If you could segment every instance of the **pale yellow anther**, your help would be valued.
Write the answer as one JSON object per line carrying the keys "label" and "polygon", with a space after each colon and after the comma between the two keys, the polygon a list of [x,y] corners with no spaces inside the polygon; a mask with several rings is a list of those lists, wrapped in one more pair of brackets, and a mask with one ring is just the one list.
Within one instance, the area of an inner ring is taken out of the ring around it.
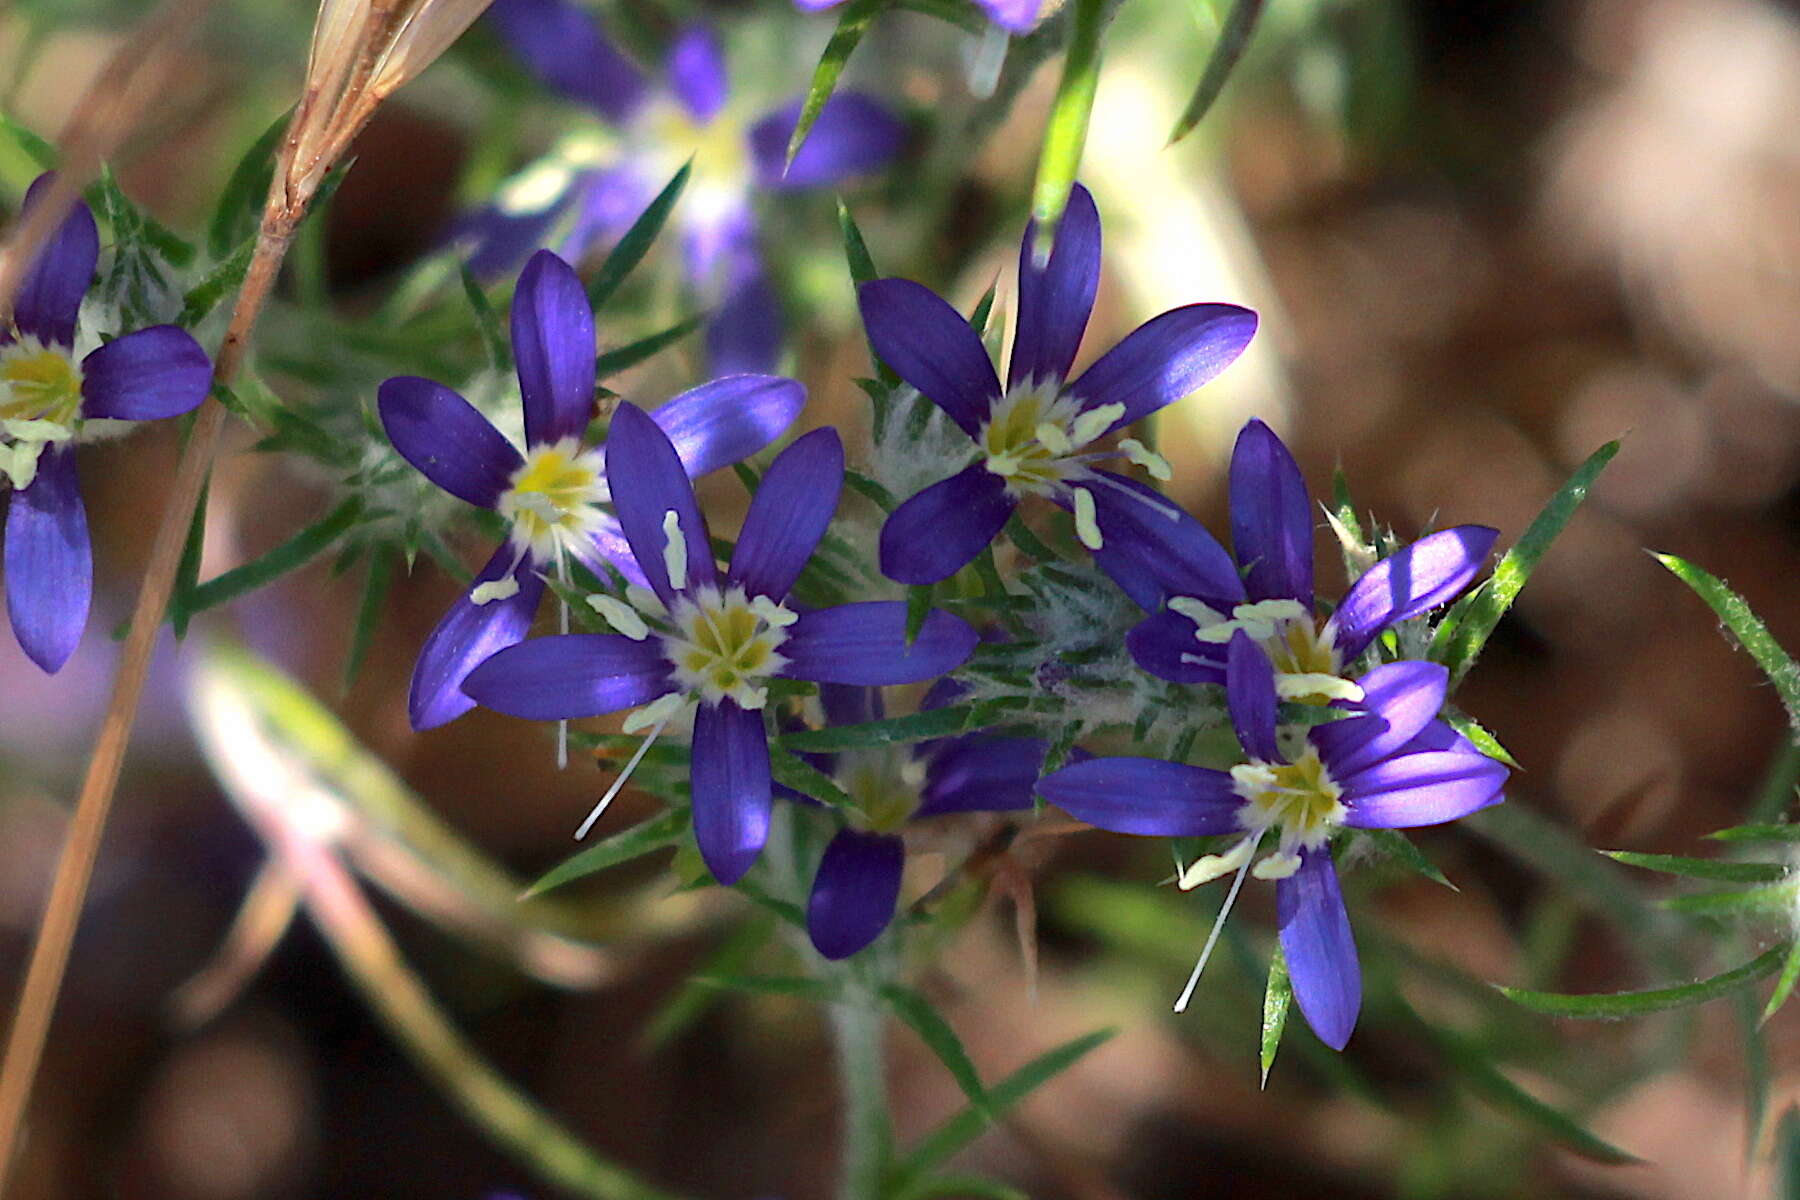
{"label": "pale yellow anther", "polygon": [[1225,614],[1213,608],[1197,598],[1184,596],[1177,596],[1169,599],[1166,604],[1170,610],[1195,622],[1196,626],[1208,626],[1227,621]]}
{"label": "pale yellow anther", "polygon": [[1023,457],[1016,455],[991,455],[986,459],[985,466],[989,472],[1008,479],[1017,473],[1023,464]]}
{"label": "pale yellow anther", "polygon": [[1209,854],[1201,857],[1182,871],[1177,886],[1182,890],[1191,890],[1240,869],[1253,853],[1258,839],[1253,836],[1242,840],[1224,854]]}
{"label": "pale yellow anther", "polygon": [[1136,438],[1124,438],[1118,445],[1129,461],[1143,469],[1155,480],[1166,482],[1173,478],[1172,468],[1164,457],[1148,448]]}
{"label": "pale yellow anther", "polygon": [[501,578],[477,584],[470,592],[470,601],[477,606],[484,606],[490,603],[512,597],[519,592],[520,586],[516,578],[510,573]]}
{"label": "pale yellow anther", "polygon": [[794,624],[799,618],[798,614],[777,603],[765,595],[758,595],[750,599],[749,606],[750,610],[772,628],[786,628]]}
{"label": "pale yellow anther", "polygon": [[587,604],[620,634],[637,641],[645,641],[649,632],[648,626],[640,614],[629,605],[610,595],[597,594],[586,597]]}
{"label": "pale yellow anther", "polygon": [[1087,488],[1075,488],[1073,494],[1074,519],[1077,536],[1081,543],[1091,551],[1099,551],[1103,546],[1103,537],[1097,521],[1097,511],[1092,493]]}
{"label": "pale yellow anther", "polygon": [[1037,425],[1034,432],[1038,441],[1054,455],[1062,456],[1071,453],[1074,447],[1064,429],[1055,423],[1044,422]]}
{"label": "pale yellow anther", "polygon": [[1126,409],[1125,404],[1115,402],[1082,413],[1073,423],[1070,433],[1070,441],[1076,445],[1085,445],[1095,440],[1125,415]]}
{"label": "pale yellow anther", "polygon": [[663,555],[666,572],[671,588],[678,591],[686,588],[688,577],[688,547],[682,532],[677,512],[672,509],[666,511],[661,526],[665,541]]}
{"label": "pale yellow anther", "polygon": [[624,733],[633,733],[660,724],[678,714],[687,703],[689,698],[678,692],[672,692],[649,704],[633,711],[626,716],[621,726]]}
{"label": "pale yellow anther", "polygon": [[1251,869],[1251,874],[1261,880],[1279,880],[1289,878],[1297,872],[1301,865],[1301,856],[1292,853],[1276,852],[1265,857]]}
{"label": "pale yellow anther", "polygon": [[1361,701],[1365,693],[1358,683],[1331,674],[1308,672],[1304,673],[1277,673],[1275,680],[1276,691],[1279,698],[1289,700],[1306,700],[1318,704],[1321,698],[1328,700]]}

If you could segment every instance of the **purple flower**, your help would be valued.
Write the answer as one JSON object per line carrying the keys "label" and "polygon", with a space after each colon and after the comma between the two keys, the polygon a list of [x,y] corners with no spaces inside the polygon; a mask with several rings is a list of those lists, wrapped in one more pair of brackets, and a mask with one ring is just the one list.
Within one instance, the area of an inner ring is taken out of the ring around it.
{"label": "purple flower", "polygon": [[1084,187],[1074,187],[1049,261],[1041,269],[1032,262],[1034,231],[1028,227],[1020,250],[1018,315],[1007,383],[1003,389],[979,335],[955,309],[923,285],[900,278],[865,283],[858,298],[876,355],[947,414],[976,443],[973,462],[906,501],[887,520],[880,538],[881,568],[890,578],[912,585],[944,580],[974,559],[991,541],[1024,496],[1039,495],[1073,511],[1081,542],[1096,553],[1151,520],[1175,521],[1179,510],[1137,482],[1092,465],[1108,457],[1125,456],[1166,478],[1167,464],[1130,438],[1116,451],[1090,451],[1090,444],[1186,395],[1221,373],[1249,345],[1258,321],[1250,310],[1231,304],[1194,304],[1162,313],[1134,331],[1073,382],[1066,381],[1093,306],[1100,270],[1101,229],[1094,202]]}
{"label": "purple flower", "polygon": [[[210,387],[212,369],[207,354],[187,332],[171,324],[149,327],[119,336],[76,360],[77,319],[83,297],[94,275],[99,249],[97,228],[89,208],[79,202],[46,242],[19,289],[11,328],[0,329],[0,485],[13,491],[6,518],[4,564],[7,604],[12,627],[22,649],[44,672],[58,672],[76,648],[87,622],[92,596],[92,559],[85,512],[78,486],[75,446],[123,432],[122,423],[176,416],[197,407]],[[45,174],[32,183],[24,207],[40,202],[52,176]]]}
{"label": "purple flower", "polygon": [[717,372],[766,371],[779,357],[783,325],[780,305],[759,249],[752,199],[757,192],[829,187],[885,167],[900,151],[905,128],[885,106],[860,92],[840,91],[825,105],[798,156],[784,172],[786,144],[799,118],[800,100],[754,119],[732,103],[724,53],[710,29],[697,26],[680,31],[668,50],[664,80],[654,83],[610,45],[592,13],[564,0],[497,0],[488,11],[502,36],[528,68],[557,92],[588,107],[624,133],[624,151],[608,156],[591,134],[572,136],[553,155],[508,184],[493,204],[462,219],[452,231],[478,274],[499,274],[538,246],[550,246],[572,262],[624,232],[663,183],[692,155],[693,173],[678,216],[688,280],[703,304],[713,309],[706,336],[710,363]]}
{"label": "purple flower", "polygon": [[[892,921],[901,887],[906,854],[901,829],[912,822],[948,814],[1029,810],[1033,807],[1033,793],[1047,749],[1046,741],[971,733],[908,746],[877,747],[808,757],[859,803],[860,813],[844,813],[847,823],[826,847],[814,878],[807,910],[807,930],[816,949],[827,959],[845,959],[871,944]],[[820,695],[829,725],[844,725],[876,720],[883,715],[879,690],[822,685]],[[934,686],[920,705],[923,711],[948,704],[964,689],[947,679]]]}
{"label": "purple flower", "polygon": [[[993,23],[1012,34],[1020,34],[1030,31],[1037,22],[1043,6],[1042,0],[975,0]],[[844,0],[795,0],[796,7],[807,12],[819,12],[836,6]]]}
{"label": "purple flower", "polygon": [[[415,730],[450,722],[474,706],[460,688],[469,671],[496,650],[520,641],[527,633],[545,588],[544,571],[576,560],[605,576],[605,563],[642,582],[619,521],[602,506],[612,500],[602,454],[581,444],[594,409],[596,344],[593,317],[580,282],[571,268],[549,251],[539,251],[521,274],[512,305],[511,333],[523,408],[524,453],[460,395],[439,383],[416,377],[391,377],[379,389],[378,407],[383,425],[398,452],[442,489],[474,505],[496,511],[510,523],[510,537],[479,572],[470,591],[452,607],[427,639],[410,682],[409,714]],[[741,374],[704,384],[654,410],[653,419],[673,442],[683,471],[697,477],[754,454],[782,434],[804,405],[804,389],[791,379]]]}
{"label": "purple flower", "polygon": [[1233,836],[1239,840],[1223,853],[1203,856],[1182,873],[1184,890],[1235,871],[1230,893],[1176,1009],[1184,1010],[1246,874],[1276,881],[1279,932],[1295,997],[1314,1032],[1336,1050],[1347,1044],[1360,1008],[1361,984],[1357,955],[1329,846],[1339,829],[1404,829],[1444,823],[1498,802],[1508,771],[1436,717],[1444,703],[1449,672],[1439,664],[1411,661],[1386,664],[1361,677],[1361,701],[1334,703],[1355,715],[1309,728],[1296,754],[1284,753],[1277,735],[1276,671],[1262,648],[1240,629],[1228,646],[1227,701],[1235,730],[1249,761],[1226,772],[1147,758],[1098,758],[1063,769],[1043,779],[1037,790],[1080,820],[1116,832],[1170,837]]}
{"label": "purple flower", "polygon": [[1136,662],[1148,672],[1178,683],[1219,683],[1225,680],[1226,648],[1239,630],[1248,632],[1274,662],[1278,694],[1292,700],[1356,699],[1356,686],[1341,677],[1383,630],[1450,601],[1474,580],[1490,553],[1498,531],[1470,524],[1433,533],[1375,563],[1354,582],[1329,618],[1319,623],[1314,610],[1311,502],[1297,464],[1281,440],[1260,420],[1251,420],[1239,434],[1230,468],[1230,502],[1235,561],[1199,523],[1184,513],[1175,521],[1141,522],[1137,537],[1124,539],[1107,569],[1136,602],[1152,614],[1131,631],[1126,642]]}
{"label": "purple flower", "polygon": [[[869,602],[798,612],[784,601],[835,513],[844,475],[843,449],[834,429],[818,429],[798,439],[771,463],[750,506],[728,571],[719,576],[707,527],[670,437],[643,411],[625,403],[615,414],[605,451],[619,523],[645,587],[627,590],[628,602],[598,594],[589,603],[620,633],[561,635],[526,641],[496,654],[467,676],[465,692],[482,705],[516,716],[545,720],[595,716],[636,707],[623,726],[627,732],[651,728],[650,740],[675,716],[694,707],[691,780],[696,841],[716,879],[733,884],[754,864],[768,835],[772,790],[764,712],[772,678],[865,686],[918,682],[947,672],[965,661],[978,640],[974,630],[954,615],[933,611],[908,644],[904,602]],[[623,775],[594,812],[597,816],[624,782]]]}

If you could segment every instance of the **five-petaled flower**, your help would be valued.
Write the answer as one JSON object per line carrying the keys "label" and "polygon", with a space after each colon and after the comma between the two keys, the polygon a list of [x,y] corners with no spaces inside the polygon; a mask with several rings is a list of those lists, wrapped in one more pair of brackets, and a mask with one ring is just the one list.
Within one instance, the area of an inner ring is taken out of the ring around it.
{"label": "five-petaled flower", "polygon": [[577,262],[599,245],[621,235],[682,162],[693,156],[692,178],[674,221],[682,233],[684,270],[700,302],[712,309],[705,334],[710,368],[717,372],[766,371],[776,364],[784,335],[781,307],[760,250],[752,201],[756,193],[834,186],[884,167],[898,155],[906,133],[898,117],[870,96],[845,88],[825,104],[792,164],[786,162],[787,143],[800,117],[800,99],[757,117],[733,101],[723,49],[712,30],[701,25],[681,29],[668,48],[665,86],[656,86],[610,44],[592,12],[564,0],[495,0],[488,16],[519,58],[554,90],[592,110],[622,133],[622,146],[610,152],[592,130],[569,136],[554,153],[509,182],[492,204],[460,220],[452,236],[469,250],[471,268],[483,276],[507,270],[536,246],[550,246]]}
{"label": "five-petaled flower", "polygon": [[1353,715],[1309,727],[1297,747],[1285,750],[1278,732],[1277,674],[1263,648],[1240,628],[1228,644],[1226,694],[1233,725],[1248,760],[1228,772],[1148,758],[1097,758],[1056,771],[1039,784],[1040,793],[1082,821],[1116,832],[1169,837],[1228,836],[1238,839],[1225,853],[1203,856],[1182,873],[1184,889],[1235,872],[1233,884],[1176,1010],[1185,1008],[1246,874],[1277,881],[1277,919],[1294,995],[1312,1028],[1326,1044],[1340,1050],[1350,1038],[1361,1005],[1359,962],[1331,853],[1331,842],[1340,829],[1405,829],[1450,822],[1498,801],[1508,771],[1437,717],[1444,704],[1449,672],[1439,664],[1408,660],[1379,666],[1360,679],[1360,701],[1332,701]]}
{"label": "five-petaled flower", "polygon": [[1478,525],[1456,526],[1427,536],[1378,561],[1356,579],[1327,620],[1316,618],[1313,584],[1313,513],[1299,467],[1281,440],[1262,421],[1252,419],[1239,434],[1230,466],[1229,492],[1235,561],[1199,523],[1185,514],[1173,521],[1139,522],[1138,537],[1121,540],[1120,556],[1132,564],[1110,574],[1151,615],[1130,632],[1126,642],[1136,662],[1148,672],[1178,683],[1223,683],[1227,647],[1239,630],[1263,646],[1275,666],[1277,693],[1289,700],[1355,699],[1359,691],[1343,674],[1385,629],[1451,601],[1475,579],[1490,553],[1498,531]]}
{"label": "five-petaled flower", "polygon": [[[579,279],[568,265],[547,250],[533,256],[520,276],[512,305],[511,334],[524,414],[524,454],[459,394],[444,385],[418,377],[392,377],[380,387],[378,408],[385,430],[399,453],[445,491],[472,504],[496,511],[510,523],[510,535],[429,636],[414,670],[408,709],[414,729],[428,729],[454,719],[474,706],[460,688],[469,671],[492,653],[525,637],[545,589],[544,571],[564,567],[570,558],[606,576],[606,563],[643,582],[618,520],[602,506],[612,499],[600,450],[585,448],[582,439],[594,411],[596,346],[593,316]],[[654,410],[653,417],[672,441],[683,470],[696,477],[755,454],[781,434],[804,407],[804,389],[794,381],[771,376],[744,375],[724,378],[689,391]]]}
{"label": "five-petaled flower", "polygon": [[547,720],[596,716],[634,707],[625,730],[652,729],[651,737],[691,706],[695,707],[691,769],[694,830],[704,859],[719,883],[736,883],[756,860],[768,836],[772,785],[764,712],[773,678],[865,686],[919,682],[952,670],[969,656],[978,640],[975,631],[955,615],[931,611],[909,643],[905,602],[863,602],[807,611],[788,606],[788,595],[835,513],[844,478],[843,450],[835,429],[818,429],[799,438],[775,459],[756,491],[728,569],[721,576],[691,483],[667,434],[643,411],[624,403],[614,416],[605,451],[619,523],[647,587],[627,590],[628,602],[602,593],[589,602],[618,633],[550,636],[526,641],[495,654],[468,676],[463,688],[478,703],[514,716]]}
{"label": "five-petaled flower", "polygon": [[1034,228],[1027,228],[1021,248],[1017,321],[1007,383],[1003,389],[979,335],[949,303],[918,283],[893,277],[864,284],[858,296],[869,337],[878,357],[940,408],[976,443],[973,463],[909,499],[892,513],[880,534],[880,567],[889,577],[907,584],[933,583],[950,576],[981,554],[1024,496],[1043,496],[1072,511],[1078,535],[1104,569],[1131,565],[1119,544],[1147,520],[1177,521],[1180,510],[1133,480],[1093,465],[1106,458],[1124,457],[1167,479],[1168,465],[1132,438],[1113,451],[1088,449],[1093,443],[1191,393],[1223,371],[1248,346],[1257,326],[1256,314],[1235,304],[1201,303],[1170,310],[1144,323],[1072,382],[1067,380],[1095,299],[1100,269],[1101,227],[1092,197],[1079,185],[1072,193],[1049,260],[1041,269],[1033,262]]}
{"label": "five-petaled flower", "polygon": [[[1048,744],[1043,739],[1010,737],[977,732],[936,739],[910,746],[883,746],[808,757],[858,803],[858,810],[841,812],[845,823],[825,849],[813,880],[807,911],[807,930],[816,949],[827,959],[844,959],[871,944],[891,922],[901,890],[906,845],[901,831],[912,822],[952,814],[1029,810]],[[879,690],[821,685],[820,696],[829,725],[847,725],[876,720],[884,714]],[[952,680],[937,683],[920,703],[921,712],[948,704],[967,689]]]}
{"label": "five-petaled flower", "polygon": [[[41,249],[17,296],[11,326],[0,330],[0,486],[12,489],[5,530],[4,571],[9,617],[20,647],[44,672],[58,672],[78,645],[88,617],[92,591],[92,558],[85,511],[77,483],[76,444],[115,435],[128,427],[122,424],[179,415],[195,408],[208,392],[212,369],[207,354],[188,332],[171,324],[125,333],[77,359],[78,314],[99,258],[98,230],[87,205],[78,203]],[[51,178],[46,174],[31,184],[24,205],[39,202]]]}

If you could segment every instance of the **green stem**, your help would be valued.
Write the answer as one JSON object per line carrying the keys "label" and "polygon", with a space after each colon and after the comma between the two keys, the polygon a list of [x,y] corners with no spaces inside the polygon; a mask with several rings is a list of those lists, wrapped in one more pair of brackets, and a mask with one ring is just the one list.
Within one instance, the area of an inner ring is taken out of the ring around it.
{"label": "green stem", "polygon": [[872,992],[860,985],[848,987],[842,1000],[829,1006],[829,1022],[834,1036],[843,1101],[839,1200],[880,1200],[890,1129],[888,1114],[882,1013]]}

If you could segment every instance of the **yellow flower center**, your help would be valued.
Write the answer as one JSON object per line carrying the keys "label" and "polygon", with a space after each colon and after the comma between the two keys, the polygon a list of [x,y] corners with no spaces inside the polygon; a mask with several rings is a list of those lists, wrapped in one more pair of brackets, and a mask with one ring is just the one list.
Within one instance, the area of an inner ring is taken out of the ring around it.
{"label": "yellow flower center", "polygon": [[1080,453],[1124,414],[1123,405],[1113,404],[1083,413],[1075,397],[1060,393],[1060,384],[1032,382],[1013,389],[996,405],[978,437],[987,470],[1003,478],[1013,495],[1053,496],[1066,481],[1087,473]]}
{"label": "yellow flower center", "polygon": [[[1300,852],[1321,850],[1343,823],[1347,811],[1341,800],[1342,790],[1309,742],[1293,763],[1247,762],[1231,769],[1234,790],[1245,802],[1235,815],[1246,836],[1225,853],[1204,855],[1183,871],[1178,886],[1188,890],[1229,873],[1247,870],[1261,879],[1272,880],[1289,877],[1300,867]],[[1266,832],[1277,831],[1277,846],[1252,868],[1249,864]]]}
{"label": "yellow flower center", "polygon": [[765,707],[768,697],[767,680],[788,662],[778,651],[788,638],[787,629],[797,618],[796,614],[763,596],[749,597],[741,586],[723,590],[706,585],[679,600],[670,616],[676,631],[663,639],[665,656],[674,667],[675,681],[682,690],[712,704],[729,697],[747,710]]}
{"label": "yellow flower center", "polygon": [[577,439],[569,438],[531,451],[524,464],[513,473],[508,490],[501,495],[496,510],[511,523],[514,544],[529,551],[540,561],[550,560],[573,543],[592,534],[601,516],[600,504],[611,499],[598,450],[583,451]]}
{"label": "yellow flower center", "polygon": [[0,421],[44,421],[69,427],[78,416],[81,404],[81,372],[68,352],[56,347],[46,347],[30,336],[24,336],[0,349]]}
{"label": "yellow flower center", "polygon": [[[1281,699],[1321,706],[1338,699],[1359,700],[1363,696],[1360,686],[1341,677],[1342,666],[1331,627],[1317,624],[1311,612],[1297,601],[1281,599],[1236,605],[1228,616],[1193,597],[1176,597],[1169,601],[1170,609],[1194,621],[1197,642],[1227,646],[1238,631],[1244,632],[1266,652],[1275,671],[1277,694]],[[1183,661],[1217,663],[1198,655],[1183,655]]]}
{"label": "yellow flower center", "polygon": [[840,758],[836,776],[838,783],[860,808],[859,824],[873,832],[890,833],[900,828],[915,813],[921,798],[918,790],[924,779],[924,767],[905,748],[886,747],[848,752]]}

